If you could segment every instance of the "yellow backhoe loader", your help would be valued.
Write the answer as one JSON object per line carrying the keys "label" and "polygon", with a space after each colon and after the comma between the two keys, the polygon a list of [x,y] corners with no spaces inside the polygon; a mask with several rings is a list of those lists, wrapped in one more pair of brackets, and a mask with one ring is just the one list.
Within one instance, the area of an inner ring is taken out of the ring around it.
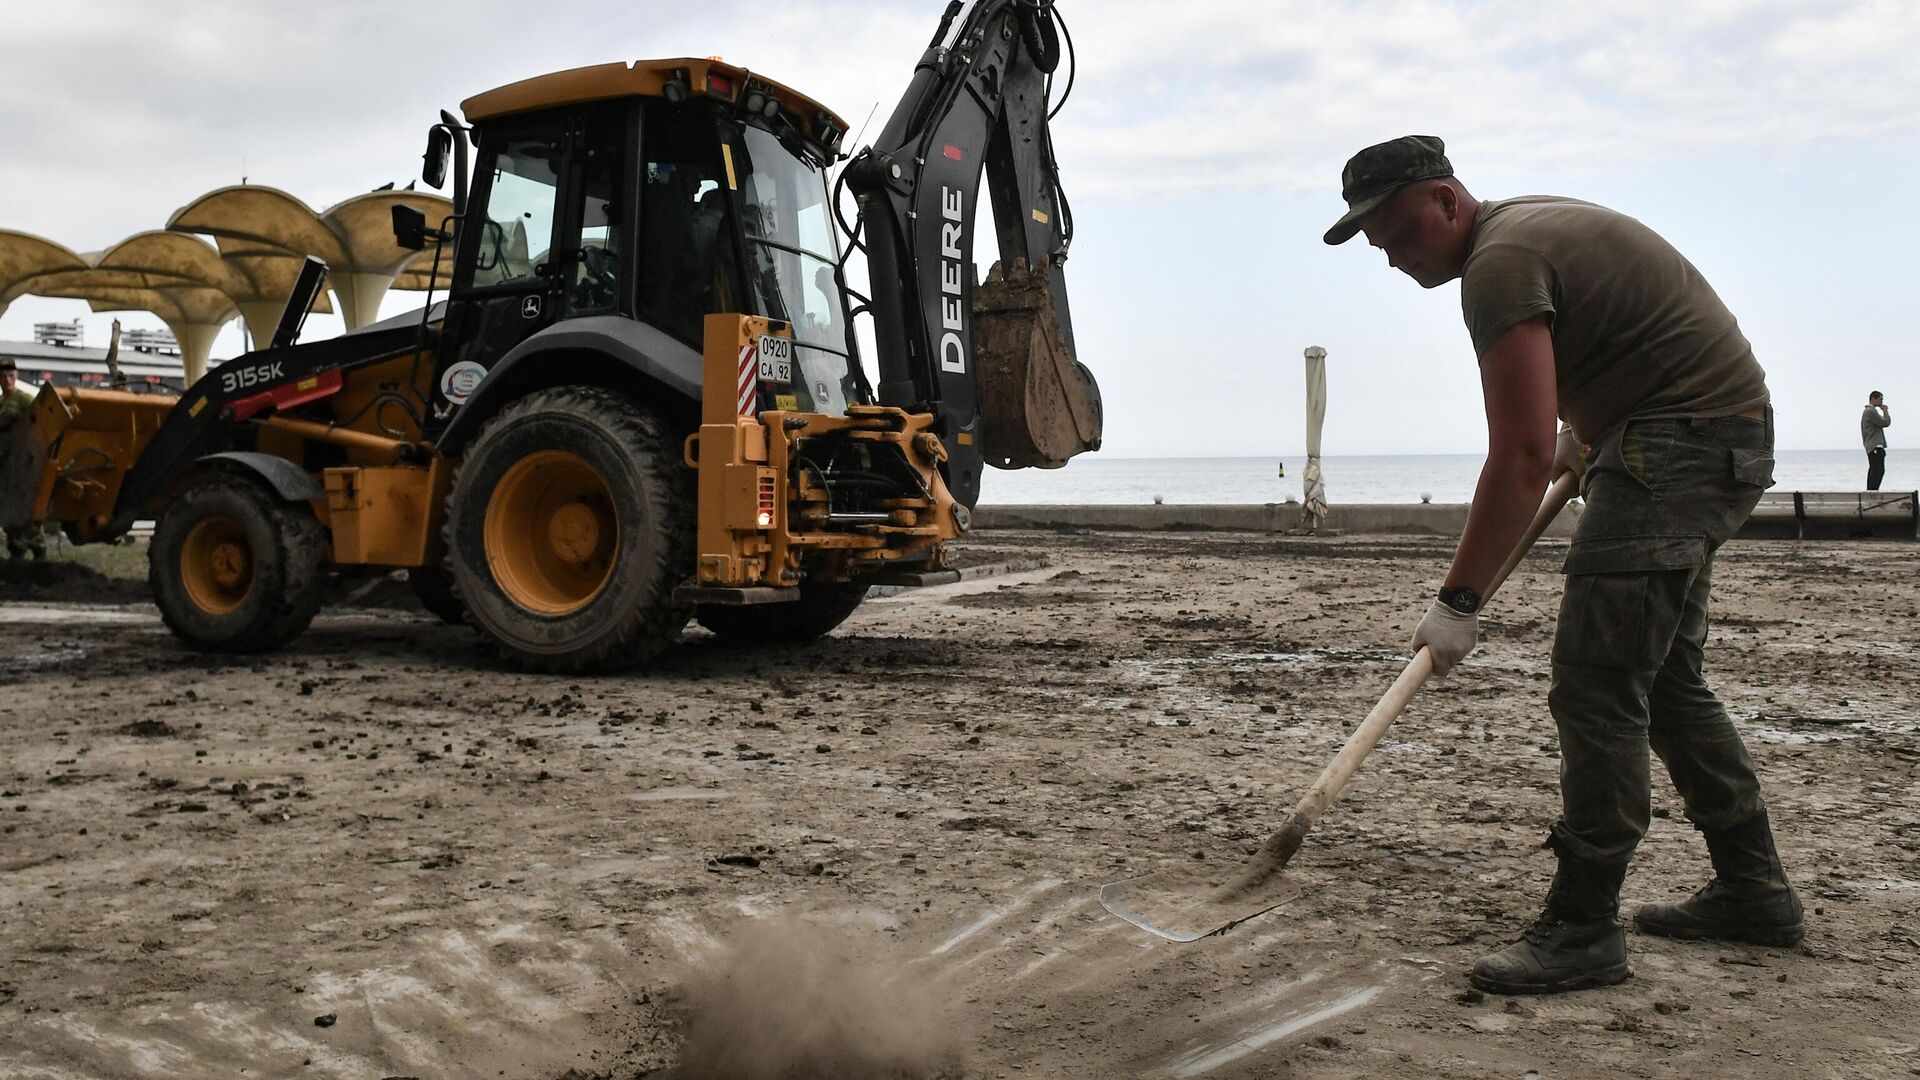
{"label": "yellow backhoe loader", "polygon": [[[452,281],[443,303],[329,340],[298,344],[301,321],[326,272],[311,259],[271,345],[218,366],[177,398],[48,387],[36,403],[31,513],[59,521],[76,542],[111,540],[152,518],[150,587],[168,627],[195,649],[236,652],[274,650],[302,632],[318,608],[326,575],[406,568],[424,604],[445,618],[468,621],[510,658],[535,671],[600,671],[647,662],[694,618],[721,636],[749,642],[809,640],[845,620],[872,584],[943,581],[946,543],[967,530],[983,467],[1052,467],[1100,443],[1100,398],[1092,376],[1076,360],[1062,272],[1072,229],[1047,130],[1063,26],[1049,1],[950,3],[903,99],[873,145],[844,157],[845,122],[822,105],[760,74],[710,58],[613,63],[536,77],[476,95],[430,129],[424,179],[439,188],[452,162],[454,214],[439,223],[396,207],[393,226],[403,246],[440,249]],[[983,284],[972,261],[976,195],[987,186],[1001,259]],[[872,297],[851,296],[842,269],[854,246],[866,252]],[[868,383],[852,320],[872,315],[879,381]],[[850,229],[837,212],[848,194],[859,210]]]}

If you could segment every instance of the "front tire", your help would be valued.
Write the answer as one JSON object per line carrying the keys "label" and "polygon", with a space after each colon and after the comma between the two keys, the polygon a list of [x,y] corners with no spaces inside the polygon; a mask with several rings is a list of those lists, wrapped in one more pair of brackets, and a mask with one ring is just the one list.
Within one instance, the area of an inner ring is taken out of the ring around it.
{"label": "front tire", "polygon": [[822,637],[845,621],[861,603],[869,589],[866,585],[837,582],[802,582],[799,599],[783,603],[734,606],[701,605],[696,613],[699,623],[729,644],[752,645],[805,644]]}
{"label": "front tire", "polygon": [[307,505],[285,502],[259,482],[230,472],[211,472],[189,481],[159,514],[149,552],[149,584],[166,626],[191,647],[208,652],[257,653],[275,650],[305,631],[320,606],[328,545],[326,533]]}
{"label": "front tire", "polygon": [[570,386],[536,392],[504,408],[467,449],[454,476],[445,531],[449,574],[473,624],[511,660],[532,670],[566,673],[614,670],[646,662],[673,644],[692,613],[690,606],[674,602],[673,589],[692,573],[694,562],[694,475],[682,462],[670,426],[618,394],[594,387]]}

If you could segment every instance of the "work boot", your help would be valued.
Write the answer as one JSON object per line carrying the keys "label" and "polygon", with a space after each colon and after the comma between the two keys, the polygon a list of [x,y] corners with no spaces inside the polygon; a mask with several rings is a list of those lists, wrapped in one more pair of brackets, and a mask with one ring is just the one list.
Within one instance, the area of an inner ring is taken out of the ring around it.
{"label": "work boot", "polygon": [[1704,833],[1716,876],[1686,901],[1642,905],[1634,915],[1635,926],[1646,933],[1682,939],[1712,939],[1781,947],[1797,945],[1804,936],[1803,908],[1786,878],[1774,842],[1765,812],[1735,828]]}
{"label": "work boot", "polygon": [[1618,895],[1627,864],[1603,864],[1563,854],[1544,910],[1517,942],[1476,962],[1470,977],[1472,984],[1483,991],[1513,995],[1554,993],[1617,984],[1632,974],[1627,962],[1624,932],[1617,919]]}

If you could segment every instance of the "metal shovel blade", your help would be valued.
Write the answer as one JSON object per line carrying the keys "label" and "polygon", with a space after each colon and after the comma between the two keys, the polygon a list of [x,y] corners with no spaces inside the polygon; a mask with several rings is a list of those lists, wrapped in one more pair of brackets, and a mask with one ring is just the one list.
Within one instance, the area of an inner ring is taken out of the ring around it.
{"label": "metal shovel blade", "polygon": [[1227,893],[1218,877],[1189,872],[1170,871],[1105,884],[1099,891],[1100,903],[1110,914],[1164,939],[1184,943],[1221,933],[1299,898],[1304,889],[1274,878],[1250,889]]}

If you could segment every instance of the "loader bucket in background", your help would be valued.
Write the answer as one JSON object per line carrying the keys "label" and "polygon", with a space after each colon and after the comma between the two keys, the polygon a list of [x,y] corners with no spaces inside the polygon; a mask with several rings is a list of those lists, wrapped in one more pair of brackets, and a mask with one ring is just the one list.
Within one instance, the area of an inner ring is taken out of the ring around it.
{"label": "loader bucket in background", "polygon": [[975,291],[977,381],[984,457],[987,463],[1001,469],[1058,468],[1074,455],[1100,447],[1103,412],[1098,387],[1091,373],[1071,356],[1060,329],[1046,275],[1029,270],[1023,260],[1015,260],[1008,269],[998,263]]}
{"label": "loader bucket in background", "polygon": [[32,516],[61,523],[77,542],[86,543],[109,538],[106,533],[123,480],[179,399],[170,395],[103,389],[48,386],[36,400],[30,452],[33,489]]}

